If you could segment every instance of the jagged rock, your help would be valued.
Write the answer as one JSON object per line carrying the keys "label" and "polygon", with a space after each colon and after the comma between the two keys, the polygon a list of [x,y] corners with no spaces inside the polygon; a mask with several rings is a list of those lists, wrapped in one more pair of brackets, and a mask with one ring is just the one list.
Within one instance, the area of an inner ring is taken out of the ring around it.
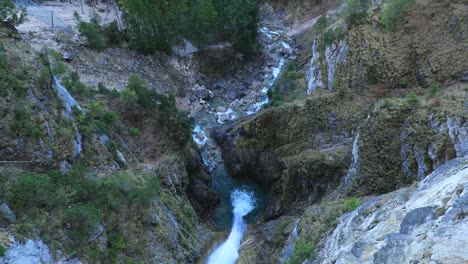
{"label": "jagged rock", "polygon": [[9,207],[6,203],[2,203],[0,206],[0,214],[1,218],[7,221],[12,224],[14,224],[16,221],[16,215]]}
{"label": "jagged rock", "polygon": [[468,82],[468,71],[467,71],[463,73],[462,72],[460,79],[460,81],[464,82]]}
{"label": "jagged rock", "polygon": [[320,253],[316,263],[411,263],[416,261],[424,263],[436,262],[441,263],[463,263],[468,262],[468,254],[466,250],[468,226],[468,219],[464,212],[468,212],[468,167],[463,159],[456,159],[442,166],[422,181],[409,187],[371,199],[352,212],[344,214],[340,219],[337,227],[324,241],[325,246]]}
{"label": "jagged rock", "polygon": [[434,208],[429,206],[430,207],[423,207],[415,209],[409,212],[405,215],[405,217],[400,225],[400,233],[403,234],[410,234],[414,228],[416,226],[424,223],[431,220],[434,216],[433,214]]}

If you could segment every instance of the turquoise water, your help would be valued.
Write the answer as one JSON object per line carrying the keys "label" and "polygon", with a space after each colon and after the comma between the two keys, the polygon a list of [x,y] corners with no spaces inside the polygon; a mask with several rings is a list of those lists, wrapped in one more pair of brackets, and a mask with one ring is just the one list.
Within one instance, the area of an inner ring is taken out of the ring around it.
{"label": "turquoise water", "polygon": [[255,199],[255,209],[246,216],[246,222],[249,223],[255,222],[261,214],[265,203],[265,191],[256,184],[250,181],[236,179],[229,176],[225,169],[224,164],[221,164],[217,169],[213,171],[213,186],[220,196],[220,203],[214,212],[212,220],[217,227],[222,229],[226,229],[231,227],[233,223],[233,218],[231,198],[231,191],[238,189],[245,190],[254,193]]}

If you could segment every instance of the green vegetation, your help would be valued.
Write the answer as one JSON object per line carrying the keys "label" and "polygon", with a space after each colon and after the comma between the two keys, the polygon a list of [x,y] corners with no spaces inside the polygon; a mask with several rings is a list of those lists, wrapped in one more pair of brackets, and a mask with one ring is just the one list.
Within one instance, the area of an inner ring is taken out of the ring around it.
{"label": "green vegetation", "polygon": [[97,13],[93,13],[91,17],[90,22],[86,22],[82,20],[79,14],[75,12],[74,16],[78,24],[78,29],[81,34],[86,38],[87,42],[89,48],[98,50],[113,45],[119,45],[123,39],[123,35],[120,31],[116,20],[106,25],[101,25],[101,18]]}
{"label": "green vegetation", "polygon": [[349,211],[353,211],[359,207],[360,203],[357,199],[353,197],[353,198],[348,199],[344,202],[348,210]]}
{"label": "green vegetation", "polygon": [[131,172],[115,172],[104,177],[95,174],[91,171],[76,165],[73,170],[63,175],[59,172],[51,171],[46,174],[41,174],[29,172],[11,172],[3,170],[0,174],[0,198],[6,200],[13,210],[17,213],[20,227],[19,233],[26,235],[33,231],[35,227],[39,227],[42,235],[56,232],[55,228],[69,227],[66,231],[71,240],[64,247],[75,250],[82,248],[92,247],[89,242],[90,237],[96,230],[98,224],[104,225],[109,235],[109,249],[104,254],[103,258],[105,259],[125,249],[127,236],[133,235],[127,233],[126,226],[117,225],[116,220],[119,216],[128,218],[127,214],[131,214],[133,221],[144,221],[148,209],[152,201],[160,192],[159,181],[156,175],[137,175]]}
{"label": "green vegetation", "polygon": [[304,261],[308,259],[315,258],[316,254],[314,247],[311,243],[304,239],[298,239],[295,243],[293,253],[287,264],[300,264],[304,262]]}
{"label": "green vegetation", "polygon": [[26,21],[27,17],[26,9],[22,7],[19,8],[15,6],[14,2],[11,0],[3,0],[5,1],[0,1],[0,20],[4,25],[13,26],[17,26],[22,23]]}
{"label": "green vegetation", "polygon": [[190,136],[193,124],[193,119],[188,117],[188,114],[184,112],[180,112],[177,108],[175,103],[175,99],[172,95],[166,96],[159,93],[153,90],[148,89],[145,83],[141,78],[134,74],[129,75],[128,87],[122,92],[121,97],[120,97],[124,105],[126,105],[128,109],[134,111],[135,107],[141,107],[144,112],[154,112],[155,110],[159,110],[159,114],[158,119],[160,123],[177,142],[184,143],[187,141]]}
{"label": "green vegetation", "polygon": [[330,22],[328,18],[324,15],[323,15],[319,17],[319,18],[314,25],[314,27],[313,27],[316,34],[318,34],[323,33],[328,26],[329,26]]}
{"label": "green vegetation", "polygon": [[358,25],[364,22],[367,17],[367,9],[369,8],[370,2],[369,0],[347,0],[346,3],[346,7],[344,10],[342,15],[345,17],[345,21],[348,26],[351,27]]}
{"label": "green vegetation", "polygon": [[271,100],[270,104],[275,107],[281,105],[285,102],[290,102],[303,96],[300,92],[302,91],[301,87],[298,82],[298,73],[294,62],[289,62],[278,78],[273,86],[269,90],[267,94],[270,100]]}
{"label": "green vegetation", "polygon": [[63,86],[66,87],[69,92],[74,96],[80,97],[82,98],[91,96],[93,94],[93,90],[88,86],[81,82],[80,79],[79,74],[76,72],[72,72],[65,76],[62,82]]}
{"label": "green vegetation", "polygon": [[182,37],[190,39],[200,44],[229,40],[233,42],[236,49],[241,52],[248,54],[256,49],[258,13],[258,0],[199,0],[193,1],[181,0],[167,1],[157,0],[148,2],[144,0],[123,0],[121,4],[124,11],[124,19],[128,25],[128,36],[132,47],[145,53],[151,53],[158,49],[171,53],[171,46],[180,42]]}
{"label": "green vegetation", "polygon": [[419,102],[419,100],[415,92],[410,92],[406,97],[406,101],[410,106],[414,106],[418,104]]}
{"label": "green vegetation", "polygon": [[12,93],[16,96],[21,98],[26,96],[27,86],[26,82],[24,80],[24,74],[23,67],[19,65],[20,61],[17,61],[16,58],[12,58],[7,55],[3,42],[0,41],[0,96],[5,97]]}
{"label": "green vegetation", "polygon": [[281,222],[276,229],[273,235],[273,245],[277,248],[282,247],[286,240],[288,235],[288,227],[291,221],[285,220]]}
{"label": "green vegetation", "polygon": [[55,66],[53,70],[53,74],[59,76],[60,76],[66,73],[67,69],[67,66],[61,61],[57,61]]}
{"label": "green vegetation", "polygon": [[91,205],[76,205],[66,210],[64,220],[70,224],[70,229],[69,234],[72,239],[76,241],[86,241],[95,230],[97,225],[102,221],[102,216],[100,211],[95,207]]}
{"label": "green vegetation", "polygon": [[1,244],[0,245],[0,257],[1,257],[5,256],[6,252],[6,248]]}
{"label": "green vegetation", "polygon": [[390,0],[386,2],[382,11],[381,20],[384,27],[387,31],[396,31],[400,26],[403,19],[404,13],[411,7],[415,4],[416,0]]}
{"label": "green vegetation", "polygon": [[441,89],[440,88],[440,86],[434,84],[430,86],[426,95],[428,99],[429,98],[433,98]]}

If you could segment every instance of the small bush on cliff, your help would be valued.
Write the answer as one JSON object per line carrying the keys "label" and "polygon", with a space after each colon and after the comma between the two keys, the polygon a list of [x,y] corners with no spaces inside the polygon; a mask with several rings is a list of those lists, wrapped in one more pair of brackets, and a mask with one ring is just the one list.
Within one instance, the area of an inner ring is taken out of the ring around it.
{"label": "small bush on cliff", "polygon": [[30,209],[39,208],[50,208],[55,205],[54,192],[55,188],[47,175],[43,174],[36,174],[30,173],[21,176],[12,186],[8,198],[9,203],[12,204],[13,208],[19,212],[23,213],[27,213]]}
{"label": "small bush on cliff", "polygon": [[400,27],[405,11],[415,4],[416,0],[388,0],[384,7],[382,11],[381,20],[384,27],[388,31],[395,31]]}
{"label": "small bush on cliff", "polygon": [[429,98],[433,98],[440,90],[440,86],[436,85],[435,86],[434,84],[430,86],[427,93],[427,97]]}
{"label": "small bush on cliff", "polygon": [[99,15],[95,14],[92,17],[89,22],[82,21],[82,20],[78,13],[76,11],[74,14],[76,20],[77,20],[79,32],[86,38],[89,48],[94,49],[103,49],[105,46],[105,42],[103,37],[100,31],[100,19]]}
{"label": "small bush on cliff", "polygon": [[101,18],[97,13],[93,13],[90,19],[90,22],[83,21],[79,14],[75,12],[74,15],[75,19],[77,22],[79,32],[86,38],[87,42],[89,48],[99,50],[111,45],[119,45],[123,41],[124,37],[123,33],[119,29],[118,25],[116,21],[114,21],[106,25],[101,25]]}
{"label": "small bush on cliff", "polygon": [[157,109],[159,112],[158,120],[169,132],[169,134],[175,138],[179,143],[184,144],[190,136],[193,123],[193,119],[189,117],[187,113],[179,111],[176,106],[175,98],[171,95],[167,96],[147,88],[145,81],[135,74],[131,74],[129,77],[128,86],[121,95],[124,104],[126,104],[128,109],[131,109],[132,104],[138,105],[148,112],[152,112]]}
{"label": "small bush on cliff", "polygon": [[27,16],[26,9],[22,7],[17,8],[12,0],[3,0],[5,1],[0,1],[0,20],[4,25],[13,26],[17,26],[27,20]]}
{"label": "small bush on cliff", "polygon": [[417,93],[411,92],[406,96],[406,101],[410,106],[414,106],[418,104],[419,103],[419,99],[416,94]]}
{"label": "small bush on cliff", "polygon": [[6,252],[6,248],[1,244],[0,245],[0,257],[1,257],[5,256]]}
{"label": "small bush on cliff", "polygon": [[272,88],[268,90],[267,95],[271,101],[271,106],[278,106],[282,105],[285,101],[289,101],[289,102],[302,97],[302,95],[297,92],[301,90],[299,86],[297,81],[299,74],[294,63],[293,62],[289,62],[279,76],[275,82]]}
{"label": "small bush on cliff", "polygon": [[95,207],[91,205],[75,205],[70,208],[66,211],[64,220],[70,224],[69,234],[72,239],[76,241],[83,241],[89,239],[89,237],[96,228],[102,219],[102,215],[100,211]]}
{"label": "small bush on cliff", "polygon": [[304,261],[308,259],[315,258],[316,254],[314,247],[311,243],[304,239],[298,239],[295,243],[293,253],[287,264],[300,264],[304,262]]}
{"label": "small bush on cliff", "polygon": [[357,199],[353,197],[354,198],[352,198],[345,200],[345,204],[348,210],[349,211],[353,211],[359,207],[360,203]]}
{"label": "small bush on cliff", "polygon": [[370,2],[369,0],[347,0],[345,10],[344,8],[343,14],[345,18],[346,24],[350,27],[361,24],[366,19],[367,15],[367,9],[369,8]]}

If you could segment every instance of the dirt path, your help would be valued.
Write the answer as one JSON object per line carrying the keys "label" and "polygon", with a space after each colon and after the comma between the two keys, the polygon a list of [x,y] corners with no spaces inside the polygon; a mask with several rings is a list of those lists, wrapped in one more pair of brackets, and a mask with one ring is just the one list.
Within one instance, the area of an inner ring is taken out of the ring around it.
{"label": "dirt path", "polygon": [[70,2],[46,2],[39,4],[34,3],[29,0],[16,0],[15,3],[18,6],[22,6],[26,8],[28,15],[28,21],[18,26],[18,30],[23,33],[43,31],[46,30],[59,30],[68,32],[72,32],[76,24],[74,13],[78,13],[84,20],[89,20],[90,16],[95,12],[99,15],[104,23],[109,23],[121,16],[119,11],[112,5],[108,6],[101,3],[95,7],[85,5],[83,0],[83,7],[79,0],[74,0]]}

